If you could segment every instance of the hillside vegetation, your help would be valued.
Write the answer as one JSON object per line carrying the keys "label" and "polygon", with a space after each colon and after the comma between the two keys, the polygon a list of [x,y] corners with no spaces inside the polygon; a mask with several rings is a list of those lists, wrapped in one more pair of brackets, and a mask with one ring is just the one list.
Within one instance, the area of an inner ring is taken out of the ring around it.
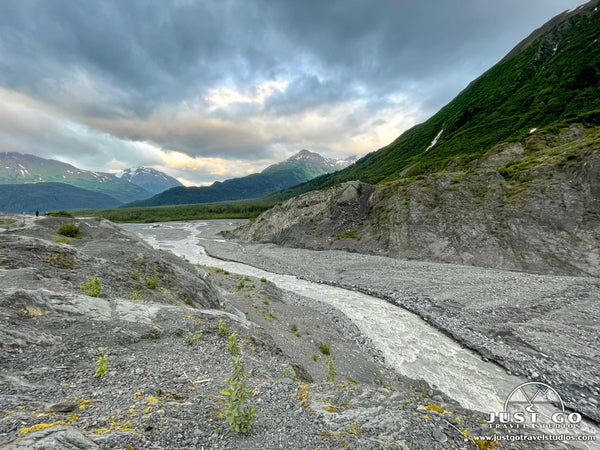
{"label": "hillside vegetation", "polygon": [[201,220],[231,218],[254,218],[275,205],[275,202],[266,202],[259,200],[249,200],[236,202],[220,202],[201,204],[177,205],[149,207],[139,207],[108,209],[81,209],[72,212],[76,215],[86,217],[99,216],[118,223],[128,222],[133,223],[141,223],[183,220]]}
{"label": "hillside vegetation", "polygon": [[44,211],[65,209],[84,208],[94,206],[108,208],[119,206],[120,202],[114,198],[104,194],[62,183],[36,183],[34,184],[14,184],[0,185],[1,196],[0,197],[0,211],[7,212],[31,212],[37,210]]}

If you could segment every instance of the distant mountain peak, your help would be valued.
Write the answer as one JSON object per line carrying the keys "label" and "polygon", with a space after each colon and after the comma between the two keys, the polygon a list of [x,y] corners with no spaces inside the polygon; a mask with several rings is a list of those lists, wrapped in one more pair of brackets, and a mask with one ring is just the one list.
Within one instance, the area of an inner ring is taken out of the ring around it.
{"label": "distant mountain peak", "polygon": [[139,166],[138,167],[125,169],[115,174],[116,177],[127,181],[137,185],[154,194],[157,194],[173,187],[183,186],[180,182],[174,178],[158,170],[149,167]]}

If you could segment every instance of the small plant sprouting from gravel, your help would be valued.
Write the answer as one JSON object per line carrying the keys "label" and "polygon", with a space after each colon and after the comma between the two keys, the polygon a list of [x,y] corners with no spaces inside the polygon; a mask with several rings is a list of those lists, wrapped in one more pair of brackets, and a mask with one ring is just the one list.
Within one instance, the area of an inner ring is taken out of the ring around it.
{"label": "small plant sprouting from gravel", "polygon": [[73,238],[79,239],[81,237],[80,234],[80,230],[78,226],[72,223],[68,223],[64,222],[66,223],[61,223],[58,230],[58,234],[68,237]]}
{"label": "small plant sprouting from gravel", "polygon": [[237,290],[239,291],[244,288],[245,285],[243,281],[241,281],[237,286]]}
{"label": "small plant sprouting from gravel", "polygon": [[139,279],[139,271],[134,269],[131,274],[131,278],[136,281],[140,280]]}
{"label": "small plant sprouting from gravel", "polygon": [[237,334],[234,332],[229,335],[227,342],[227,351],[232,354],[237,354],[240,352],[241,348],[239,344],[237,342]]}
{"label": "small plant sprouting from gravel", "polygon": [[131,294],[130,299],[133,300],[143,300],[145,297],[143,293],[138,291],[135,291]]}
{"label": "small plant sprouting from gravel", "polygon": [[267,281],[268,280],[264,277],[263,277],[259,280],[263,283],[266,283]]}
{"label": "small plant sprouting from gravel", "polygon": [[94,377],[101,378],[104,376],[107,371],[107,357],[105,353],[104,349],[103,349],[101,354],[97,361],[97,366],[96,370],[94,374]]}
{"label": "small plant sprouting from gravel", "polygon": [[81,289],[85,295],[92,297],[98,297],[102,290],[100,281],[98,277],[94,276],[86,283],[80,286],[80,290]]}
{"label": "small plant sprouting from gravel", "polygon": [[189,306],[193,306],[193,301],[192,299],[188,297],[187,299],[186,297],[185,304]]}
{"label": "small plant sprouting from gravel", "polygon": [[324,343],[320,343],[319,346],[319,348],[322,354],[329,356],[330,354],[330,347],[329,345]]}
{"label": "small plant sprouting from gravel", "polygon": [[223,319],[221,317],[219,320],[219,327],[218,334],[222,336],[226,336],[227,332],[227,328],[226,327]]}
{"label": "small plant sprouting from gravel", "polygon": [[59,267],[63,269],[72,269],[76,267],[75,261],[73,257],[67,254],[61,253],[53,253],[46,258],[49,263],[55,266]]}
{"label": "small plant sprouting from gravel", "polygon": [[203,332],[204,331],[200,330],[195,333],[193,333],[189,331],[186,332],[186,338],[189,345],[193,345],[198,341],[203,339]]}
{"label": "small plant sprouting from gravel", "polygon": [[298,331],[298,328],[296,324],[295,323],[291,325],[291,331],[295,333]]}
{"label": "small plant sprouting from gravel", "polygon": [[327,363],[328,364],[328,368],[324,382],[334,382],[335,380],[336,372],[334,364],[334,359],[330,356]]}
{"label": "small plant sprouting from gravel", "polygon": [[316,363],[318,359],[318,355],[317,354],[313,354],[313,359]]}
{"label": "small plant sprouting from gravel", "polygon": [[256,419],[256,410],[253,408],[244,407],[251,397],[251,392],[247,385],[248,375],[246,374],[244,365],[240,356],[233,358],[232,373],[230,377],[226,380],[229,384],[228,389],[221,391],[221,394],[227,396],[227,404],[222,411],[230,426],[230,430],[235,433],[244,433],[249,431]]}
{"label": "small plant sprouting from gravel", "polygon": [[71,239],[65,236],[59,236],[57,237],[53,237],[52,240],[53,242],[66,244],[70,245],[71,243]]}
{"label": "small plant sprouting from gravel", "polygon": [[146,281],[146,285],[148,289],[152,289],[152,290],[156,289],[159,285],[160,284],[159,279],[157,275],[154,275]]}

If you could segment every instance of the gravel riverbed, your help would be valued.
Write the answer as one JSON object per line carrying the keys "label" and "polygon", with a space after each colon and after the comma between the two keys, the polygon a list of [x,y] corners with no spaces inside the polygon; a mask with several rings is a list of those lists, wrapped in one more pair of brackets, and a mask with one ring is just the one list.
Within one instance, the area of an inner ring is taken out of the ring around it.
{"label": "gravel riverbed", "polygon": [[456,265],[403,260],[339,251],[317,251],[280,247],[270,244],[251,244],[205,239],[200,243],[214,257],[238,261],[277,273],[290,274],[313,281],[361,291],[386,300],[417,314],[429,323],[487,359],[497,362],[509,372],[525,379],[547,383],[560,390],[567,405],[595,420],[600,421],[600,313],[600,280],[595,278],[548,276]]}

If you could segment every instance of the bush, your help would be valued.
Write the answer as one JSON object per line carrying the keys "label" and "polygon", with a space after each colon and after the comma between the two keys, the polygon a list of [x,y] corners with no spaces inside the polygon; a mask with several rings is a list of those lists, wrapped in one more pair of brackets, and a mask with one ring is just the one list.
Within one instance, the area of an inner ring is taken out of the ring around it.
{"label": "bush", "polygon": [[239,344],[237,342],[237,334],[235,333],[231,333],[227,341],[227,351],[232,354],[236,354],[240,352],[241,348]]}
{"label": "bush", "polygon": [[86,284],[80,286],[80,290],[81,289],[85,295],[92,297],[98,297],[102,291],[100,282],[99,278],[96,276],[91,278]]}
{"label": "bush", "polygon": [[94,377],[100,378],[104,376],[107,370],[107,357],[103,352],[101,356],[98,358],[97,363],[97,368],[95,372]]}
{"label": "bush", "polygon": [[330,354],[330,347],[329,345],[324,343],[320,343],[319,346],[321,353],[322,353],[327,356],[331,355]]}
{"label": "bush", "polygon": [[187,331],[186,334],[186,338],[189,345],[194,345],[198,340],[202,340],[203,338],[203,332],[204,331],[200,330],[195,333],[194,333]]}
{"label": "bush", "polygon": [[230,425],[230,431],[237,433],[244,433],[250,430],[256,419],[256,412],[254,408],[245,408],[244,405],[251,397],[251,392],[247,385],[248,376],[245,372],[245,369],[240,356],[233,358],[232,375],[226,380],[229,384],[229,388],[220,393],[228,397],[227,404],[222,411]]}
{"label": "bush", "polygon": [[65,210],[60,210],[58,211],[51,211],[47,214],[50,216],[61,217],[75,217],[67,211]]}
{"label": "bush", "polygon": [[159,280],[157,275],[152,276],[154,277],[149,278],[146,282],[146,286],[150,289],[156,289],[159,285]]}
{"label": "bush", "polygon": [[326,374],[325,382],[333,382],[335,381],[336,371],[334,365],[334,361],[332,357],[328,357],[328,370]]}
{"label": "bush", "polygon": [[225,325],[224,321],[221,317],[219,320],[219,327],[218,334],[222,336],[225,336],[227,333],[227,329]]}
{"label": "bush", "polygon": [[80,230],[78,226],[72,223],[61,223],[60,228],[59,226],[58,234],[68,237],[75,238],[80,238]]}

